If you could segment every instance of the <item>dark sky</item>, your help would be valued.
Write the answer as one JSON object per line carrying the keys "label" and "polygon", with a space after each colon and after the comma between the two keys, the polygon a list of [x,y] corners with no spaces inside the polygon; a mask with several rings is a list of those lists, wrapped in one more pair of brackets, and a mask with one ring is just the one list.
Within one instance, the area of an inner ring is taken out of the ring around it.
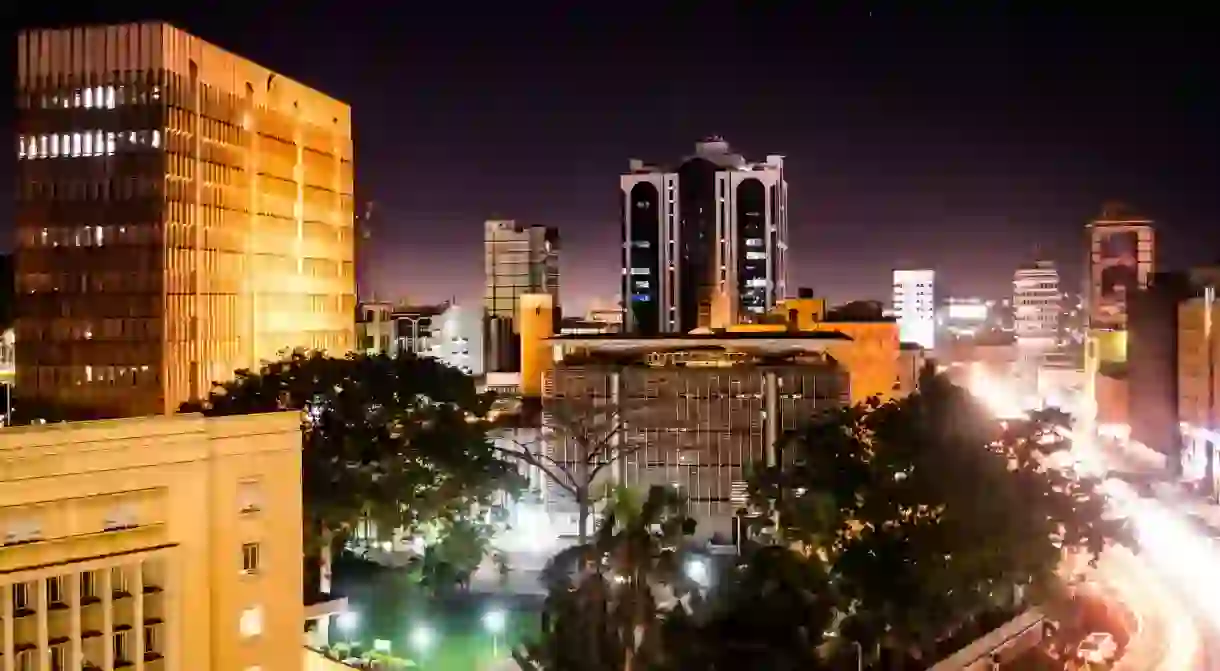
{"label": "dark sky", "polygon": [[[701,135],[721,134],[750,158],[784,153],[789,171],[794,285],[810,285],[835,299],[886,296],[893,267],[934,267],[953,293],[1002,293],[1010,285],[1012,269],[1039,245],[1076,280],[1083,253],[1082,225],[1108,199],[1122,199],[1158,221],[1161,264],[1168,267],[1220,258],[1220,40],[1209,17],[1151,18],[1005,12],[895,11],[885,4],[849,3],[839,12],[761,8],[775,3],[672,3],[343,3],[265,2],[216,4],[258,8],[245,21],[219,10],[94,9],[67,16],[21,0],[20,25],[164,17],[201,36],[351,103],[354,108],[358,199],[377,201],[376,242],[370,273],[379,296],[477,299],[481,291],[481,221],[492,216],[561,227],[565,301],[570,311],[617,290],[617,177],[632,156],[662,162],[680,158]],[[12,157],[0,169],[11,185]],[[3,226],[12,217],[8,195]]]}

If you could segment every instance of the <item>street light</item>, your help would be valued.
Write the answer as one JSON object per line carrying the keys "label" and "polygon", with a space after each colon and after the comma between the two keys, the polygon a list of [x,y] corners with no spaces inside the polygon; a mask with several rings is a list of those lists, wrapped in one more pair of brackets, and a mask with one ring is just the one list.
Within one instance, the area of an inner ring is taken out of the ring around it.
{"label": "street light", "polygon": [[352,635],[359,625],[359,615],[356,611],[346,610],[338,614],[337,621],[338,627],[342,633],[346,643],[351,644]]}
{"label": "street light", "polygon": [[506,613],[502,610],[498,609],[493,609],[484,614],[482,621],[485,628],[491,633],[493,642],[493,658],[499,658],[498,641],[500,635],[505,630],[507,617]]}
{"label": "street light", "polygon": [[432,646],[435,639],[435,635],[432,629],[425,625],[417,626],[411,633],[410,638],[411,645],[416,649],[422,653],[426,653]]}

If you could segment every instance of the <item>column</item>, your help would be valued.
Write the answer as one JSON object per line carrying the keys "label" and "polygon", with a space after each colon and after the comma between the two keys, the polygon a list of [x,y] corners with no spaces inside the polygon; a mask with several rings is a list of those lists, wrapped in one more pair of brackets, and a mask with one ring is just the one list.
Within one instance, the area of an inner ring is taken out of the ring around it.
{"label": "column", "polygon": [[616,422],[609,428],[614,432],[611,438],[611,455],[616,461],[615,465],[616,481],[617,486],[626,486],[627,480],[626,457],[623,453],[627,420],[623,408],[623,403],[621,389],[621,372],[614,369],[609,378],[611,407],[616,417]]}
{"label": "column", "polygon": [[113,590],[113,567],[106,567],[98,570],[100,580],[96,581],[100,590],[103,625],[102,633],[103,641],[103,647],[102,667],[103,671],[114,671],[114,643]]}
{"label": "column", "polygon": [[133,620],[132,653],[136,671],[143,671],[145,643],[144,614],[143,567],[142,562],[133,566],[133,574],[130,578],[130,590],[133,596]]}
{"label": "column", "polygon": [[80,669],[83,664],[83,653],[81,636],[82,632],[82,607],[81,602],[82,592],[81,588],[82,574],[78,572],[68,576],[67,595],[69,605],[70,633],[70,640],[68,645],[67,664],[69,669]]}
{"label": "column", "polygon": [[0,610],[3,620],[3,648],[2,667],[3,671],[14,671],[15,667],[14,652],[14,639],[13,599],[12,592],[14,587],[10,584],[0,586],[0,599],[2,603]]}
{"label": "column", "polygon": [[767,466],[777,466],[779,462],[779,424],[777,378],[775,372],[769,370],[764,372],[764,409],[762,413],[764,432],[764,451]]}
{"label": "column", "polygon": [[49,601],[48,597],[47,582],[51,577],[43,577],[37,579],[35,592],[37,656],[36,668],[46,671],[50,669],[49,649],[48,640],[49,636],[48,613],[47,609]]}

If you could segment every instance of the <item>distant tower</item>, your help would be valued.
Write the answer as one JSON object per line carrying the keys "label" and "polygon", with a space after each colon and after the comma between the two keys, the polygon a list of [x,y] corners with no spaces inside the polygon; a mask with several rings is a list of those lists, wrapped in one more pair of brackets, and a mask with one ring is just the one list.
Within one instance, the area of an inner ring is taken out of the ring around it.
{"label": "distant tower", "polygon": [[365,206],[364,212],[356,217],[355,226],[356,231],[355,248],[355,267],[358,302],[374,300],[371,287],[367,286],[368,251],[371,247],[373,215],[375,202],[370,200]]}
{"label": "distant tower", "polygon": [[734,153],[722,137],[708,137],[696,144],[695,153],[673,167],[657,167],[632,159],[628,172],[620,176],[624,331],[639,334],[682,333],[711,324],[715,303],[719,314],[727,311],[727,322],[735,323],[748,314],[766,314],[785,296],[787,252],[787,187],[782,156],[770,155],[762,162],[748,162],[742,155]]}
{"label": "distant tower", "polygon": [[1087,261],[1087,283],[1085,297],[1089,331],[1097,333],[1108,333],[1113,335],[1103,337],[1099,354],[1103,360],[1125,361],[1125,332],[1127,328],[1127,303],[1136,291],[1145,288],[1154,269],[1155,249],[1153,220],[1138,215],[1122,204],[1108,202],[1099,216],[1087,225],[1089,255]]}

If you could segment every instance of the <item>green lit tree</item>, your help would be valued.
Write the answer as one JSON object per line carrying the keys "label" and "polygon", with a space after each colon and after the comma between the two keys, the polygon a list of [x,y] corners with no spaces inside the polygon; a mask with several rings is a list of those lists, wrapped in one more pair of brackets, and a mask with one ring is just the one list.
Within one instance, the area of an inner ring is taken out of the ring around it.
{"label": "green lit tree", "polygon": [[265,364],[257,371],[238,370],[232,380],[217,383],[207,398],[183,407],[214,416],[290,410],[302,411],[302,480],[307,546],[317,557],[320,591],[329,593],[331,557],[336,546],[362,522],[386,539],[396,530],[414,531],[425,521],[443,526],[459,524],[488,503],[499,489],[516,486],[516,470],[497,456],[486,436],[486,426],[481,420],[492,399],[477,393],[471,377],[433,360],[409,356],[351,355],[341,358],[297,350]]}

